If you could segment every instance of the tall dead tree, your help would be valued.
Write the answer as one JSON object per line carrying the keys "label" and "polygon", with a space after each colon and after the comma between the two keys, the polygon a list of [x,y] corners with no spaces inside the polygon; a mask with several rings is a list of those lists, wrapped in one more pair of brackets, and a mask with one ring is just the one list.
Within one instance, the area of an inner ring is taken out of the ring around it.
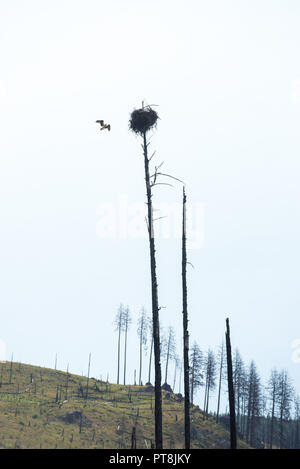
{"label": "tall dead tree", "polygon": [[126,382],[126,375],[127,355],[127,338],[129,327],[131,323],[131,319],[129,307],[127,305],[127,307],[124,311],[124,316],[123,320],[124,324],[125,342],[124,343],[124,376],[123,383],[125,386]]}
{"label": "tall dead tree", "polygon": [[185,449],[190,449],[190,388],[189,355],[189,344],[188,321],[187,298],[187,282],[186,269],[187,263],[186,240],[186,198],[185,189],[183,186],[183,204],[182,227],[182,289],[183,311],[183,351],[184,373],[184,397],[185,395],[184,407],[185,417],[184,415],[185,423],[184,425],[185,429]]}
{"label": "tall dead tree", "polygon": [[152,383],[151,382],[151,369],[152,363],[153,345],[154,342],[153,337],[153,323],[151,319],[148,319],[148,326],[149,332],[151,339],[150,351],[149,356],[149,360],[148,379],[148,384]]}
{"label": "tall dead tree", "polygon": [[88,369],[87,379],[86,388],[86,402],[88,399],[89,383],[90,371],[91,355],[91,354],[90,352],[89,356]]}
{"label": "tall dead tree", "polygon": [[165,369],[165,384],[167,384],[168,378],[168,369],[170,360],[174,360],[176,355],[176,349],[175,334],[174,330],[172,326],[169,326],[167,334],[167,337],[165,337],[163,351],[163,356],[164,354],[166,360]]}
{"label": "tall dead tree", "polygon": [[115,318],[115,330],[118,331],[118,356],[117,375],[117,384],[119,384],[120,370],[120,355],[121,335],[122,330],[123,332],[124,324],[124,308],[122,304],[120,304],[118,311]]}
{"label": "tall dead tree", "polygon": [[146,185],[147,205],[147,220],[150,254],[151,289],[152,295],[152,310],[153,332],[154,357],[155,375],[155,445],[157,449],[163,448],[162,419],[162,404],[161,381],[160,343],[159,313],[158,294],[158,287],[156,271],[155,240],[154,236],[153,223],[152,188],[156,181],[157,171],[155,173],[154,180],[151,180],[149,165],[150,159],[148,153],[149,141],[147,141],[147,132],[156,125],[158,118],[157,113],[149,106],[143,104],[141,109],[135,110],[131,114],[129,126],[132,131],[142,137],[142,144],[144,160],[145,181]]}
{"label": "tall dead tree", "polygon": [[269,379],[267,389],[268,393],[268,397],[271,403],[271,407],[270,412],[271,410],[270,420],[269,443],[269,447],[271,450],[273,446],[274,426],[276,415],[276,409],[278,394],[279,381],[278,377],[278,373],[276,369],[272,369],[274,370],[271,370],[271,374]]}
{"label": "tall dead tree", "polygon": [[190,358],[190,397],[191,405],[193,405],[194,399],[194,395],[196,391],[199,387],[203,385],[203,374],[202,372],[203,358],[201,349],[195,341],[191,349]]}
{"label": "tall dead tree", "polygon": [[232,359],[231,348],[230,333],[229,320],[227,317],[226,322],[226,331],[225,335],[226,339],[227,364],[227,368],[228,390],[229,398],[230,420],[230,431],[231,445],[231,449],[237,449],[236,430],[235,412],[234,391],[233,382]]}
{"label": "tall dead tree", "polygon": [[204,361],[205,381],[205,389],[204,408],[204,412],[203,414],[204,418],[208,416],[209,409],[209,405],[210,393],[215,389],[216,385],[216,361],[214,353],[211,349],[209,349],[206,356]]}
{"label": "tall dead tree", "polygon": [[139,315],[138,322],[138,327],[137,331],[139,339],[140,358],[139,369],[139,385],[142,385],[142,371],[143,353],[145,346],[146,348],[147,342],[147,331],[148,327],[147,320],[147,316],[146,312],[144,308],[142,308]]}
{"label": "tall dead tree", "polygon": [[223,340],[218,355],[219,372],[219,376],[218,395],[217,408],[216,419],[217,424],[219,420],[220,401],[221,397],[221,389],[224,372],[223,373],[224,359],[224,343]]}

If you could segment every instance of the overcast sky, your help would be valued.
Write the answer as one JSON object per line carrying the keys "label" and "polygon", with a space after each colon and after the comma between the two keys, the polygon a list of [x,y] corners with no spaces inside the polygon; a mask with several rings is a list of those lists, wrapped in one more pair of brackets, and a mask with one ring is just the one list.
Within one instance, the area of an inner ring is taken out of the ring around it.
{"label": "overcast sky", "polygon": [[[129,114],[143,101],[155,105],[160,117],[157,129],[152,135],[150,150],[156,150],[153,165],[164,161],[164,171],[185,181],[189,205],[189,259],[193,265],[188,272],[189,309],[191,341],[197,340],[202,349],[217,348],[223,338],[226,315],[230,318],[233,347],[238,347],[246,362],[254,359],[262,376],[266,377],[272,367],[287,368],[299,390],[300,304],[299,126],[300,122],[299,1],[295,0],[160,0],[144,1],[12,0],[0,6],[0,123],[1,127],[0,208],[1,266],[0,270],[1,354],[28,363],[52,367],[58,353],[58,368],[86,373],[89,351],[92,355],[92,375],[116,378],[116,335],[113,331],[113,319],[120,301],[130,306],[135,322],[142,304],[151,312],[148,242],[144,223],[145,195],[141,141],[128,131]],[[181,310],[180,241],[176,233],[176,224],[180,223],[181,185],[157,186],[153,202],[161,208],[160,235],[157,244],[159,299],[163,327],[174,325],[180,347],[182,316]],[[136,324],[131,327],[128,376],[131,381],[138,362]],[[111,124],[111,131],[100,131],[95,119],[102,119]]]}

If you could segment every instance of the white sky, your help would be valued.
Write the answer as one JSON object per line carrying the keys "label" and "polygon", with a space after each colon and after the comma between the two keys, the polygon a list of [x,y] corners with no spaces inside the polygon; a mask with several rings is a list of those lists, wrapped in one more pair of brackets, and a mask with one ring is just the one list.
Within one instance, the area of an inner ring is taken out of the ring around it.
{"label": "white sky", "polygon": [[[11,0],[0,5],[0,156],[0,243],[1,261],[0,278],[1,344],[7,358],[14,352],[14,360],[53,367],[56,351],[58,355],[58,367],[80,373],[87,370],[88,354],[92,352],[92,374],[116,373],[116,334],[112,335],[114,314],[120,301],[130,305],[135,319],[142,304],[150,311],[150,284],[148,264],[148,245],[145,238],[101,239],[97,230],[101,207],[108,203],[118,212],[123,199],[130,206],[145,202],[141,142],[128,131],[129,113],[144,100],[157,105],[161,119],[151,141],[151,149],[157,151],[156,162],[164,161],[164,170],[186,181],[188,198],[193,208],[202,207],[204,238],[202,249],[189,249],[189,258],[195,268],[189,270],[189,307],[191,335],[203,349],[216,348],[223,338],[226,315],[230,316],[233,346],[238,346],[246,362],[254,358],[263,377],[275,366],[288,368],[297,386],[300,364],[292,361],[292,342],[300,338],[299,305],[300,250],[299,185],[300,64],[299,59],[300,34],[299,23],[300,5],[297,0],[240,0],[134,1],[55,0],[50,2]],[[163,326],[174,325],[180,343],[181,329],[180,240],[172,237],[157,243],[159,296]],[[154,202],[167,205],[181,202],[181,186],[156,188]],[[138,366],[136,329],[133,324],[130,339],[129,377]],[[100,132],[94,121],[101,118],[112,124],[111,132]]]}

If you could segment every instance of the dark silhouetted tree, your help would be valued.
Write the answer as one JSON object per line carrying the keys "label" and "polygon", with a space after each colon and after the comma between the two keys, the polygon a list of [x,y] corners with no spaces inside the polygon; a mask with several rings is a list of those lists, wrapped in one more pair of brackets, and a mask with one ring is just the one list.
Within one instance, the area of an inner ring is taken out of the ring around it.
{"label": "dark silhouetted tree", "polygon": [[160,333],[159,314],[158,291],[158,287],[156,269],[155,240],[153,226],[152,188],[156,184],[156,180],[158,175],[157,168],[152,178],[149,167],[150,159],[148,153],[149,141],[147,141],[147,134],[150,129],[156,126],[158,115],[151,107],[143,104],[141,109],[135,110],[131,113],[129,126],[132,131],[142,137],[142,142],[143,151],[146,189],[147,199],[147,221],[149,241],[150,255],[151,288],[152,294],[152,313],[153,327],[154,349],[155,373],[155,443],[156,449],[163,448],[162,417],[161,373],[160,350]]}
{"label": "dark silhouetted tree", "polygon": [[183,201],[182,224],[182,290],[183,312],[183,354],[184,376],[184,395],[185,399],[184,404],[185,414],[185,449],[190,449],[190,381],[189,358],[189,343],[188,320],[187,297],[187,260],[186,237],[186,196],[185,189],[183,186]]}
{"label": "dark silhouetted tree", "polygon": [[235,401],[233,381],[232,355],[231,349],[230,328],[229,324],[229,320],[227,317],[226,322],[226,331],[225,335],[226,341],[226,346],[227,368],[228,392],[229,399],[230,421],[230,431],[231,449],[236,449],[237,445],[236,430],[235,407]]}

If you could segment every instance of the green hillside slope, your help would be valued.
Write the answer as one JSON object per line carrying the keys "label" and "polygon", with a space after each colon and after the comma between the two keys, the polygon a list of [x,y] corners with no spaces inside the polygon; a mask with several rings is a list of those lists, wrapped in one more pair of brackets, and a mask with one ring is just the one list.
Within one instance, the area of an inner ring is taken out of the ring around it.
{"label": "green hillside slope", "polygon": [[[154,437],[154,394],[152,386],[120,386],[90,378],[87,391],[87,378],[59,371],[18,363],[0,362],[0,448],[110,448],[130,448],[132,428],[136,427],[137,448],[150,448]],[[196,406],[191,409],[192,448],[227,448],[229,443],[229,434],[224,428],[216,424],[211,416],[205,420],[202,413]],[[163,391],[164,448],[183,448],[184,439],[183,404],[180,396]],[[245,447],[244,443],[240,442],[239,447]]]}

